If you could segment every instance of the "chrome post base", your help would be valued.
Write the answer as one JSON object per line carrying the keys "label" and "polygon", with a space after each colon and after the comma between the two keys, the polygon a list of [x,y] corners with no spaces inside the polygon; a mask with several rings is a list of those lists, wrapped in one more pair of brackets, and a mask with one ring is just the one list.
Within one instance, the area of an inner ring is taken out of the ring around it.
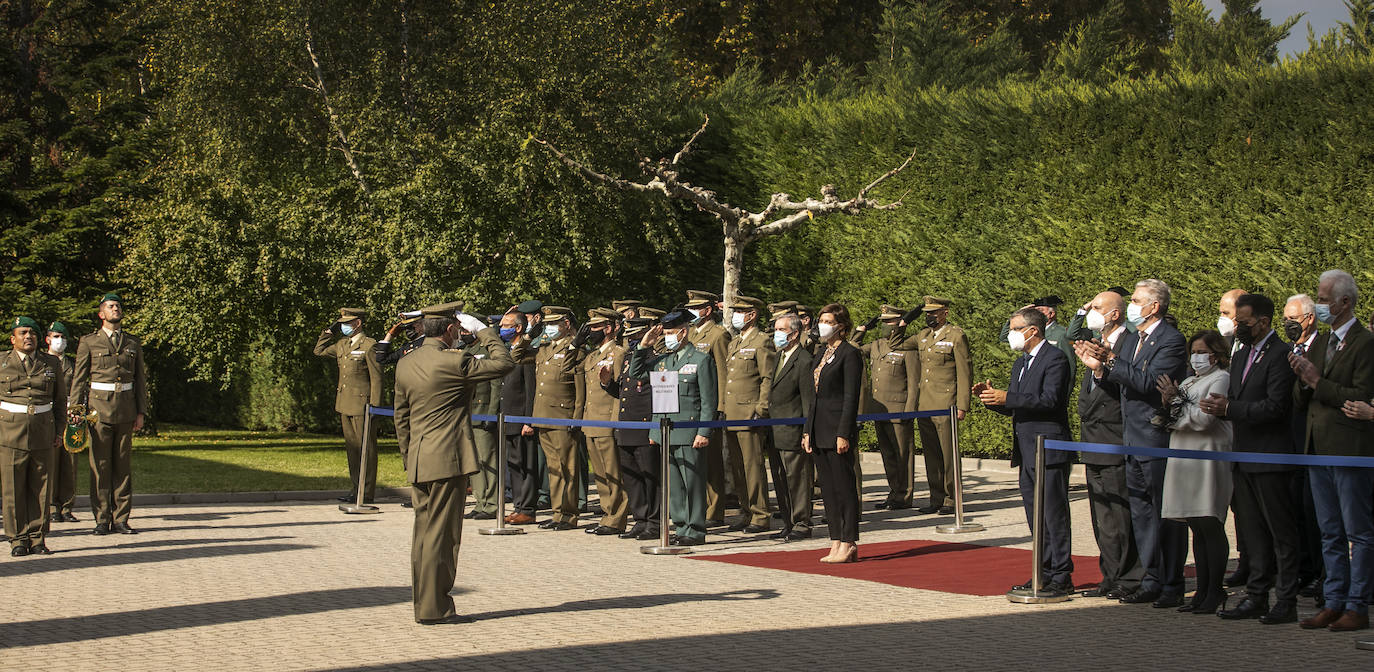
{"label": "chrome post base", "polygon": [[643,554],[654,555],[680,555],[689,554],[692,552],[691,548],[670,546],[641,546],[639,551]]}
{"label": "chrome post base", "polygon": [[504,536],[525,534],[525,530],[515,527],[497,527],[495,528],[483,528],[478,530],[478,534],[488,536]]}
{"label": "chrome post base", "polygon": [[1007,597],[1010,602],[1025,604],[1044,604],[1064,602],[1069,600],[1071,596],[1067,594],[1055,593],[1051,593],[1047,591],[1042,591],[1038,593],[1032,589],[1013,589],[1007,592]]}
{"label": "chrome post base", "polygon": [[983,525],[976,523],[970,523],[966,522],[947,525],[938,525],[936,528],[937,533],[946,534],[957,534],[979,532],[986,530]]}

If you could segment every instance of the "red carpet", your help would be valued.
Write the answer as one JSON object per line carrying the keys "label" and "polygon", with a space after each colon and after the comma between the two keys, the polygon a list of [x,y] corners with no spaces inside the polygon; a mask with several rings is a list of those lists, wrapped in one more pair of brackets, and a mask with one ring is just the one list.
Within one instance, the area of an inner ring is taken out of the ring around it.
{"label": "red carpet", "polygon": [[[909,540],[860,545],[860,561],[852,564],[828,565],[817,562],[826,553],[826,549],[688,556],[694,559],[871,581],[897,586],[970,595],[989,596],[1005,594],[1012,586],[1025,582],[1031,574],[1031,550],[925,540]],[[1097,557],[1074,556],[1074,580],[1079,587],[1091,587],[1101,580]]]}

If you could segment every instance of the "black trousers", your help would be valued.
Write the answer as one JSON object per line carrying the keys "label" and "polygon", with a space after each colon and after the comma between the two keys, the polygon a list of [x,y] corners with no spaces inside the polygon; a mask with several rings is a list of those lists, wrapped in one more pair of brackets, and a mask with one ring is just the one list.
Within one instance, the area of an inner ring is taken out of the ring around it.
{"label": "black trousers", "polygon": [[855,467],[857,451],[852,448],[842,454],[832,450],[815,450],[811,453],[819,480],[830,539],[857,544],[860,506]]}
{"label": "black trousers", "polygon": [[[1197,589],[1194,597],[1191,601],[1195,607],[1200,605],[1210,608],[1219,603],[1225,595],[1224,578],[1230,549],[1223,524],[1216,517],[1205,516],[1188,518],[1186,523],[1187,529],[1192,531],[1193,553],[1196,567]],[[1166,521],[1177,524],[1181,524],[1176,521]]]}
{"label": "black trousers", "polygon": [[1160,458],[1142,460],[1128,455],[1125,466],[1133,532],[1144,571],[1141,583],[1141,590],[1181,595],[1184,589],[1184,570],[1188,549],[1188,529],[1185,523],[1161,519],[1161,512],[1164,478],[1168,460]]}
{"label": "black trousers", "polygon": [[1265,596],[1273,589],[1277,601],[1296,601],[1298,588],[1299,556],[1299,526],[1300,504],[1292,499],[1292,471],[1248,473],[1237,469],[1234,480],[1233,505],[1239,515],[1236,522],[1248,545],[1249,578],[1245,591],[1252,596]]}
{"label": "black trousers", "polygon": [[1125,463],[1114,465],[1085,464],[1085,470],[1093,531],[1099,551],[1099,563],[1103,587],[1116,586],[1128,592],[1138,589],[1144,570],[1141,564],[1131,526],[1130,506],[1126,483]]}
{"label": "black trousers", "polygon": [[[1071,465],[1066,463],[1046,467],[1045,474],[1043,509],[1043,542],[1041,571],[1043,582],[1071,585],[1073,566],[1072,558],[1071,530],[1068,503],[1068,477]],[[1033,504],[1035,481],[1034,462],[1023,461],[1020,466],[1019,484],[1028,527],[1034,530]]]}
{"label": "black trousers", "polygon": [[507,460],[512,493],[512,509],[516,513],[534,516],[538,507],[539,492],[545,474],[541,462],[542,451],[535,436],[508,435],[503,438],[506,442]]}
{"label": "black trousers", "polygon": [[1293,478],[1290,487],[1292,499],[1301,508],[1297,515],[1299,540],[1298,547],[1301,577],[1310,580],[1323,576],[1325,567],[1322,554],[1320,530],[1317,524],[1310,481],[1306,467],[1300,467],[1292,472]]}
{"label": "black trousers", "polygon": [[620,453],[620,463],[621,477],[628,499],[630,511],[635,521],[634,528],[649,531],[659,531],[661,503],[661,454],[657,445],[647,445],[634,446],[619,444],[618,449]]}

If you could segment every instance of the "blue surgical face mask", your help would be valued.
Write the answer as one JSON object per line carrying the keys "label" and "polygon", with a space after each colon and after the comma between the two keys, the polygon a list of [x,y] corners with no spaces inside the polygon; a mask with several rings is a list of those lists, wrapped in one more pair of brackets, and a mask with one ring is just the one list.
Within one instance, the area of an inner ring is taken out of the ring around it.
{"label": "blue surgical face mask", "polygon": [[773,332],[773,341],[776,348],[780,350],[784,349],[788,343],[788,334],[779,330]]}
{"label": "blue surgical face mask", "polygon": [[506,342],[511,342],[520,331],[519,327],[504,327],[499,330],[499,335],[502,340]]}
{"label": "blue surgical face mask", "polygon": [[553,324],[544,326],[544,335],[550,339],[555,339],[559,336],[560,330],[559,326]]}
{"label": "blue surgical face mask", "polygon": [[1139,305],[1132,303],[1127,306],[1127,320],[1134,326],[1139,326],[1143,323],[1145,318],[1141,316],[1142,309]]}
{"label": "blue surgical face mask", "polygon": [[680,343],[678,336],[676,332],[669,332],[664,334],[665,347],[666,346],[668,350],[675,350],[679,347]]}
{"label": "blue surgical face mask", "polygon": [[1315,304],[1314,313],[1317,320],[1324,324],[1332,324],[1334,318],[1329,304]]}
{"label": "blue surgical face mask", "polygon": [[341,324],[340,329],[341,333],[345,336],[351,336],[355,333],[356,329],[350,324]]}
{"label": "blue surgical face mask", "polygon": [[731,322],[733,328],[737,330],[742,330],[745,326],[745,319],[743,314],[738,312],[732,313]]}

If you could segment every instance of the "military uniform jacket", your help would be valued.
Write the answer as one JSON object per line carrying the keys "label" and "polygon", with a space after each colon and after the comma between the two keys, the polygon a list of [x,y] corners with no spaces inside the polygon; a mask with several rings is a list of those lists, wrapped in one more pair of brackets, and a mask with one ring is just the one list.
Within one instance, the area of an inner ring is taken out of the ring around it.
{"label": "military uniform jacket", "polygon": [[770,393],[777,362],[777,352],[772,340],[755,327],[751,327],[730,342],[726,369],[725,400],[722,405],[726,420],[746,420],[769,417]]}
{"label": "military uniform jacket", "polygon": [[709,320],[701,325],[688,328],[687,340],[699,351],[710,356],[716,369],[715,379],[718,386],[716,397],[717,403],[721,405],[716,411],[723,411],[726,397],[727,363],[731,338],[727,329]]}
{"label": "military uniform jacket", "polygon": [[[770,390],[770,412],[777,418],[809,417],[815,394],[815,387],[813,378],[814,362],[812,354],[799,343],[790,356],[786,358],[781,369],[777,371]],[[800,442],[804,429],[803,425],[775,425],[771,427],[775,444],[778,450],[801,450]],[[784,353],[779,353],[777,358],[782,358]]]}
{"label": "military uniform jacket", "polygon": [[336,337],[329,333],[325,333],[320,336],[314,349],[315,355],[335,358],[339,368],[335,411],[346,416],[360,416],[364,414],[366,405],[381,406],[383,382],[380,365],[372,354],[377,341],[360,333],[350,337]]}
{"label": "military uniform jacket", "polygon": [[[622,353],[620,366],[617,375],[602,387],[607,393],[616,396],[618,400],[618,420],[645,422],[652,420],[652,389],[647,379],[635,379],[630,377],[631,351],[627,350]],[[617,444],[623,446],[641,446],[650,444],[650,430],[628,429],[615,429],[614,434]]]}
{"label": "military uniform jacket", "polygon": [[[562,419],[575,419],[578,408],[582,405],[585,392],[582,379],[577,370],[584,352],[571,346],[572,337],[564,337],[554,342],[544,341],[533,354],[535,365],[535,390],[532,416]],[[539,427],[562,429],[569,428],[535,425]]]}
{"label": "military uniform jacket", "polygon": [[[69,390],[69,403],[86,403],[89,409],[99,412],[98,423],[119,424],[133,422],[138,414],[146,414],[147,406],[146,379],[142,349],[139,340],[121,331],[115,332],[115,339],[108,338],[102,329],[79,339],[74,366],[74,374]],[[92,383],[117,385],[119,389],[112,391],[91,389]],[[130,384],[130,390],[122,389]]]}
{"label": "military uniform jacket", "polygon": [[939,329],[923,328],[915,336],[907,337],[900,332],[891,336],[894,350],[906,352],[913,351],[919,353],[921,376],[919,386],[918,411],[944,410],[955,404],[958,410],[969,411],[973,376],[969,344],[965,332],[957,325],[947,324]]}
{"label": "military uniform jacket", "polygon": [[[635,349],[632,355],[629,373],[631,379],[650,381],[653,371],[678,371],[679,412],[670,414],[654,413],[655,418],[666,417],[675,422],[712,420],[718,406],[716,396],[718,388],[716,377],[716,368],[709,354],[685,345],[673,352],[657,355],[642,346]],[[710,436],[712,430],[707,428],[673,428],[670,434],[671,446],[690,446],[696,436]]]}
{"label": "military uniform jacket", "polygon": [[57,357],[37,351],[27,357],[27,361],[22,361],[17,351],[9,350],[0,357],[0,401],[27,407],[53,404],[52,410],[43,414],[16,413],[0,409],[0,445],[23,451],[51,449],[54,436],[60,435],[65,424],[67,383],[62,364]]}
{"label": "military uniform jacket", "polygon": [[[499,410],[501,398],[502,378],[498,377],[475,384],[470,408],[473,415],[496,415]],[[494,346],[477,341],[464,350],[475,359],[482,360],[489,358],[491,348],[498,347],[504,352],[508,352],[503,344]],[[495,420],[476,423],[480,427],[494,431],[496,427]]]}
{"label": "military uniform jacket", "polygon": [[71,395],[71,391],[74,380],[75,359],[70,355],[64,354],[56,357],[60,360],[65,382],[66,388],[59,390],[64,402]]}
{"label": "military uniform jacket", "polygon": [[488,346],[489,356],[480,360],[464,350],[445,350],[440,339],[431,339],[401,360],[397,366],[395,392],[395,424],[399,448],[404,458],[407,477],[411,483],[425,483],[474,473],[479,469],[470,417],[470,404],[475,387],[481,383],[505,375],[514,365],[511,355],[504,348],[494,330],[488,327],[477,334],[478,343]]}
{"label": "military uniform jacket", "polygon": [[[613,375],[623,368],[625,356],[625,349],[608,340],[603,346],[586,353],[579,367],[584,392],[576,417],[586,420],[613,421],[618,419],[620,407],[618,396],[602,387],[600,382],[599,373],[602,368],[609,368]],[[581,427],[583,434],[588,437],[613,437],[614,430],[609,428],[591,427]]]}
{"label": "military uniform jacket", "polygon": [[866,388],[866,413],[895,413],[916,411],[918,406],[920,377],[921,371],[919,353],[894,350],[890,338],[881,337],[865,345],[860,345],[861,337],[857,336],[852,342],[863,357],[869,361],[869,382]]}

